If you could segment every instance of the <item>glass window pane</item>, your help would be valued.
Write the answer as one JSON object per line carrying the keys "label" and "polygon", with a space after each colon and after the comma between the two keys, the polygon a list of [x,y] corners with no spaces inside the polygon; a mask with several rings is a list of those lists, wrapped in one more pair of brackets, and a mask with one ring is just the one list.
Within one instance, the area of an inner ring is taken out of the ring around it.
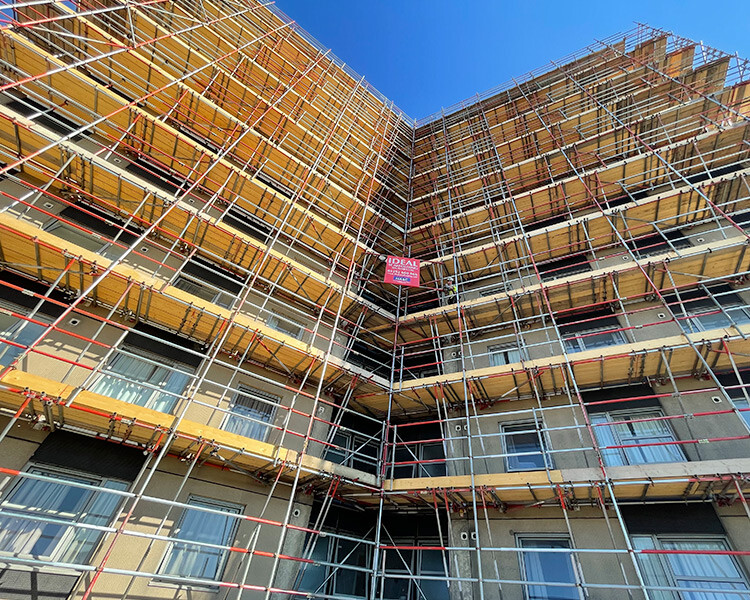
{"label": "glass window pane", "polygon": [[449,589],[445,581],[433,580],[425,580],[423,579],[418,581],[423,596],[417,592],[414,597],[421,600],[425,598],[429,600],[449,600],[450,598]]}
{"label": "glass window pane", "polygon": [[488,349],[490,366],[501,366],[520,361],[521,357],[520,349],[516,346],[512,345],[502,345],[498,346],[490,346]]}
{"label": "glass window pane", "polygon": [[[667,462],[683,462],[687,460],[679,444],[669,443],[677,440],[668,422],[664,420],[640,420],[644,419],[657,419],[663,416],[662,411],[630,412],[625,410],[611,413],[603,413],[592,416],[592,423],[614,422],[611,426],[595,426],[594,431],[598,443],[602,449],[602,455],[606,466],[615,466],[641,464],[651,464]],[[622,420],[631,422],[617,423]]]}
{"label": "glass window pane", "polygon": [[502,427],[507,455],[506,461],[509,471],[538,470],[545,468],[545,461],[540,442],[539,436],[532,422],[528,424],[508,425]]}
{"label": "glass window pane", "polygon": [[[656,587],[673,587],[673,584],[667,572],[667,566],[661,555],[655,554],[638,554],[637,557],[646,585]],[[633,547],[640,550],[651,549],[656,549],[657,547],[654,539],[649,536],[633,536],[632,541]],[[678,600],[677,594],[673,592],[661,590],[649,590],[649,596],[655,600]]]}
{"label": "glass window pane", "polygon": [[217,292],[204,285],[193,281],[181,275],[176,278],[173,285],[177,288],[207,301],[212,302],[216,296]]}
{"label": "glass window pane", "polygon": [[[10,315],[0,314],[0,338],[28,347],[32,343],[44,332],[46,326],[30,322],[21,320]],[[23,353],[25,349],[5,343],[0,343],[0,366],[7,366],[14,360]]]}
{"label": "glass window pane", "polygon": [[268,327],[297,339],[301,339],[303,334],[303,328],[287,319],[279,317],[275,315],[268,316],[267,323]]}
{"label": "glass window pane", "polygon": [[413,453],[416,446],[406,446],[402,445],[396,448],[394,462],[398,463],[401,462],[408,463],[400,465],[396,464],[394,470],[393,478],[410,478],[414,477],[416,460],[417,460]]}
{"label": "glass window pane", "polygon": [[[326,578],[328,574],[328,567],[324,565],[308,563],[301,565],[302,575],[299,590],[309,592],[323,591]],[[315,545],[311,554],[310,559],[316,562],[329,562],[328,551],[330,538],[322,537],[316,535]]]}
{"label": "glass window pane", "polygon": [[45,228],[48,232],[52,233],[58,237],[90,251],[94,252],[98,252],[108,243],[97,234],[86,232],[61,222],[55,221],[49,226]]}
{"label": "glass window pane", "polygon": [[169,551],[159,572],[164,574],[189,577],[213,579],[218,577],[227,555],[227,550],[194,545],[189,542],[198,542],[219,545],[228,545],[234,537],[238,521],[229,514],[239,514],[242,509],[236,505],[227,505],[192,497],[188,504],[221,511],[228,514],[218,514],[190,509],[184,511],[180,524],[174,535],[177,540],[186,540],[173,542]]}
{"label": "glass window pane", "polygon": [[394,549],[384,550],[385,554],[385,560],[386,570],[390,572],[397,572],[401,573],[414,572],[413,559],[413,550],[406,550],[402,549],[398,550]]}
{"label": "glass window pane", "polygon": [[[119,503],[119,497],[89,489],[68,485],[68,483],[79,483],[91,485],[105,485],[113,489],[127,489],[127,484],[123,482],[107,481],[37,468],[31,468],[29,472],[60,481],[44,481],[24,478],[20,480],[2,503],[3,514],[0,518],[0,551],[24,555],[40,556],[63,562],[77,563],[84,562],[89,558],[101,536],[100,532],[67,526],[65,522],[74,523],[79,522],[105,526],[114,514]],[[24,515],[54,519],[55,523],[23,519]]]}
{"label": "glass window pane", "polygon": [[706,554],[712,551],[725,551],[731,549],[724,539],[708,539],[697,536],[686,537],[677,539],[671,537],[633,536],[633,544],[636,549],[650,549],[688,552],[642,555],[638,556],[647,585],[678,587],[684,589],[678,593],[663,591],[651,591],[652,595],[659,600],[702,600],[728,600],[742,597],[742,594],[725,594],[721,592],[706,592],[697,590],[746,590],[750,589],[743,573],[732,555]]}
{"label": "glass window pane", "polygon": [[227,416],[226,421],[223,428],[229,432],[263,441],[268,437],[269,427],[263,424],[272,422],[276,407],[272,402],[278,404],[282,398],[247,386],[241,385],[239,391],[235,394],[229,409],[233,414]]}
{"label": "glass window pane", "polygon": [[420,550],[421,558],[421,573],[429,573],[443,575],[445,574],[443,554],[440,550]]}
{"label": "glass window pane", "polygon": [[[576,584],[576,577],[571,554],[554,552],[522,552],[522,560],[524,571],[524,579],[532,582]],[[530,600],[578,600],[579,596],[577,587],[563,586],[540,585],[526,585],[526,597]],[[568,540],[560,539],[523,538],[519,540],[521,548],[571,548]]]}
{"label": "glass window pane", "polygon": [[367,574],[363,571],[357,571],[346,568],[346,566],[367,567],[368,546],[348,540],[341,540],[338,546],[336,561],[340,565],[338,570],[335,575],[334,593],[339,594],[347,594],[356,597],[365,597],[367,592]]}
{"label": "glass window pane", "polygon": [[384,581],[383,594],[383,598],[386,600],[405,600],[408,598],[410,579],[402,579],[388,578],[386,577]]}
{"label": "glass window pane", "polygon": [[[127,347],[123,350],[129,354],[121,353],[115,354],[105,368],[111,375],[105,373],[91,386],[91,391],[127,402],[165,412],[171,412],[178,397],[186,388],[190,380],[190,374],[184,371],[189,366],[180,364],[179,368],[157,356],[150,358],[142,357],[131,353]],[[161,367],[160,362],[166,365]]]}
{"label": "glass window pane", "polygon": [[422,460],[434,460],[439,462],[424,463],[420,465],[419,476],[444,476],[446,473],[446,464],[444,461],[445,456],[442,443],[430,443],[421,445],[422,456]]}
{"label": "glass window pane", "polygon": [[599,334],[581,338],[585,349],[590,349],[601,348],[624,343],[624,338],[622,332],[616,331],[610,331],[608,332],[604,332]]}
{"label": "glass window pane", "polygon": [[351,438],[347,435],[340,433],[336,433],[333,438],[331,443],[337,447],[328,447],[326,454],[326,459],[337,464],[346,464],[348,461],[348,456],[347,449],[350,449]]}
{"label": "glass window pane", "polygon": [[[746,423],[750,426],[750,409],[750,404],[743,394],[741,397],[735,398],[733,397],[732,399],[736,408],[741,410],[740,415]],[[742,394],[742,390],[736,390],[741,394]]]}

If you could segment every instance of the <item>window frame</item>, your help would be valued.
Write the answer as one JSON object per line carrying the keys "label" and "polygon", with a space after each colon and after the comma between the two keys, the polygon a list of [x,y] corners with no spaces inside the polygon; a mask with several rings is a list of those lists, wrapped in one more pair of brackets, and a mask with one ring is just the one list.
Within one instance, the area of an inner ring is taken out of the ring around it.
{"label": "window frame", "polygon": [[627,241],[628,247],[638,259],[644,259],[653,256],[677,251],[692,247],[692,243],[679,229],[667,231],[662,231],[657,228],[654,233],[638,236]]}
{"label": "window frame", "polygon": [[111,366],[120,358],[125,359],[135,357],[140,360],[144,360],[155,369],[162,368],[169,369],[170,375],[175,372],[188,376],[184,388],[179,392],[170,392],[146,381],[132,379],[131,381],[141,385],[146,389],[151,390],[147,401],[142,404],[138,404],[116,397],[118,400],[153,410],[160,410],[154,406],[156,395],[165,394],[172,399],[168,411],[159,411],[168,414],[172,414],[179,400],[192,383],[195,372],[195,368],[190,372],[186,371],[191,365],[127,344],[122,344],[110,357],[88,388],[91,392],[106,395],[96,389],[106,376],[122,382],[128,381],[126,373],[119,373],[111,371]]}
{"label": "window frame", "polygon": [[[92,233],[87,233],[85,226],[76,226],[56,218],[43,225],[43,231],[50,233],[63,240],[100,255],[112,244],[97,232],[92,230]],[[83,238],[83,244],[78,238]],[[61,235],[61,230],[66,233]]]}
{"label": "window frame", "polygon": [[[206,542],[198,542],[218,546],[232,546],[238,534],[241,517],[245,512],[246,506],[241,504],[216,499],[198,495],[190,494],[187,499],[179,519],[173,525],[169,541],[156,571],[156,575],[151,584],[163,586],[213,591],[217,590],[218,586],[200,583],[176,583],[169,579],[161,579],[161,577],[199,579],[209,579],[220,581],[228,563],[230,552],[228,548],[219,550],[202,546],[195,546],[210,551],[214,550],[221,553],[214,575],[210,577],[199,576],[192,574],[176,574],[163,572],[171,559],[175,544],[180,543],[191,545],[195,545],[196,540],[174,537],[182,531],[188,511],[193,510],[190,503],[201,502],[202,506],[195,504],[199,509],[204,508],[226,512],[230,515],[241,515],[237,517],[227,517],[232,521],[231,530],[224,541],[219,543],[214,541]],[[223,511],[223,508],[236,509]],[[199,513],[204,511],[198,509]]]}
{"label": "window frame", "polygon": [[584,600],[584,596],[579,586],[582,580],[581,567],[577,557],[575,553],[571,539],[567,534],[559,533],[530,533],[519,533],[515,535],[516,548],[524,548],[523,544],[524,540],[545,542],[550,541],[564,541],[571,552],[567,555],[570,557],[570,565],[574,579],[575,586],[555,586],[554,583],[568,583],[566,582],[551,582],[551,586],[547,583],[525,583],[529,581],[527,573],[527,559],[526,555],[531,552],[521,551],[517,552],[518,556],[521,579],[524,583],[521,584],[524,600],[538,600],[530,595],[529,591],[529,587],[553,587],[559,590],[573,590],[576,597],[580,600]]}
{"label": "window frame", "polygon": [[[440,441],[427,441],[421,442],[417,440],[403,440],[393,447],[388,458],[386,467],[392,479],[404,479],[446,476],[448,463],[444,443]],[[442,449],[442,459],[424,459],[424,447],[437,447]],[[404,461],[412,461],[435,460],[436,462],[425,464],[414,462],[410,464],[395,465],[392,463]],[[408,474],[399,474],[407,469],[412,471]],[[430,468],[437,468],[437,472],[430,472]]]}
{"label": "window frame", "polygon": [[741,388],[737,389],[731,389],[726,392],[735,408],[740,410],[738,411],[741,419],[750,427],[750,402]]}
{"label": "window frame", "polygon": [[[596,431],[607,429],[615,441],[615,446],[622,446],[631,443],[637,444],[638,438],[624,440],[616,428],[619,425],[626,425],[630,430],[633,423],[622,423],[622,421],[637,421],[646,417],[651,413],[659,413],[655,416],[666,417],[664,411],[658,407],[653,408],[623,409],[608,411],[600,411],[592,413],[589,416],[597,443],[605,465],[609,467],[622,466],[631,466],[647,464],[665,464],[671,462],[688,462],[688,458],[680,444],[671,444],[667,446],[681,455],[682,460],[676,460],[656,462],[632,462],[626,452],[627,448],[608,448],[606,443],[603,448]],[[660,420],[672,436],[672,441],[680,441],[669,420]],[[617,454],[618,460],[623,464],[609,464],[611,454]],[[596,419],[601,416],[605,417],[607,425],[596,423]]]}
{"label": "window frame", "polygon": [[[120,492],[127,492],[131,486],[131,482],[118,478],[104,476],[59,466],[33,462],[27,464],[21,472],[51,478],[59,477],[59,485],[66,485],[70,482],[76,487],[81,484],[98,488],[80,487],[91,493],[78,510],[74,518],[67,518],[57,513],[54,517],[55,521],[68,521],[70,525],[51,523],[66,528],[58,541],[54,542],[54,548],[47,554],[41,555],[29,553],[0,550],[0,563],[3,555],[22,556],[40,556],[49,561],[66,562],[73,564],[83,564],[90,560],[96,553],[107,532],[94,529],[76,527],[77,524],[85,523],[84,519],[89,516],[94,505],[103,495],[111,495],[119,498],[106,518],[108,525],[97,525],[97,527],[108,527],[119,514],[126,496]],[[37,507],[26,506],[20,509],[8,508],[8,500],[26,485],[51,483],[45,480],[27,477],[19,477],[0,497],[0,520],[17,518],[32,524],[36,521],[25,521],[25,516],[38,516],[44,513]],[[70,560],[62,561],[71,544],[75,541],[76,532],[92,531],[96,538],[91,545],[90,549],[80,557],[76,556],[81,550],[76,550]],[[111,494],[101,494],[101,490],[109,490]],[[121,486],[108,488],[107,484],[115,484]],[[45,522],[39,522],[39,527],[44,527]]]}
{"label": "window frame", "polygon": [[[525,354],[521,345],[517,343],[508,343],[504,344],[499,344],[489,345],[487,348],[487,353],[490,367],[499,367],[504,366],[525,360]],[[511,352],[517,352],[518,356],[518,360],[508,360],[509,356]],[[503,358],[506,362],[498,362],[496,358],[500,355],[504,355]]]}
{"label": "window frame", "polygon": [[[582,324],[575,323],[560,325],[561,341],[564,348],[567,353],[574,353],[595,350],[629,343],[629,341],[617,317],[613,315]],[[604,334],[609,333],[620,339],[613,343],[602,346],[586,347],[587,340],[592,340],[599,336],[591,334]],[[612,321],[605,325],[596,325],[597,321],[611,320],[616,321],[616,327]],[[562,329],[574,329],[576,330],[563,333]]]}
{"label": "window frame", "polygon": [[[714,294],[709,287],[706,298],[688,299],[678,304],[679,323],[685,333],[698,333],[737,326],[750,323],[750,312],[747,307],[747,303],[743,301],[741,296],[733,291]],[[707,326],[700,318],[705,317],[715,317],[720,315],[723,320],[729,320],[727,324]],[[698,303],[710,305],[702,310]],[[742,317],[737,319],[738,314]],[[691,308],[691,304],[696,305]]]}
{"label": "window frame", "polygon": [[[274,313],[270,313],[266,320],[266,325],[273,330],[293,338],[301,341],[305,333],[305,329],[302,325],[291,319],[285,316],[279,315]],[[296,334],[291,328],[297,329]]]}
{"label": "window frame", "polygon": [[[530,420],[500,422],[499,425],[501,442],[505,471],[509,473],[514,472],[543,471],[547,469],[554,469],[554,460],[550,450],[551,447],[545,431],[543,429],[543,422],[539,428],[539,420]],[[539,452],[535,454],[512,452],[507,440],[515,434],[527,435],[532,432],[535,434],[534,439],[540,441],[542,445],[539,449]],[[539,454],[546,465],[531,469],[511,466],[511,459],[516,458],[522,453],[521,460],[528,459]],[[506,432],[506,428],[511,428],[518,427],[527,428],[514,432]]]}
{"label": "window frame", "polygon": [[[593,257],[587,252],[565,256],[545,261],[536,265],[539,275],[539,279],[542,283],[546,283],[592,271],[591,261]],[[573,261],[574,258],[581,258],[577,261]]]}
{"label": "window frame", "polygon": [[[379,446],[371,438],[353,431],[342,431],[338,429],[331,440],[335,447],[327,446],[323,458],[331,462],[366,472],[379,473]],[[366,453],[369,447],[372,451],[372,457]]]}
{"label": "window frame", "polygon": [[[112,260],[119,258],[130,244],[127,238],[135,240],[142,235],[142,231],[133,225],[128,218],[126,222],[119,216],[112,215],[99,207],[89,206],[79,202],[66,205],[57,215],[43,224],[42,229],[64,240]],[[93,213],[95,217],[91,222],[81,221],[77,216],[80,212]],[[59,230],[66,231],[68,235],[60,235]],[[114,235],[111,229],[115,229]],[[65,213],[71,211],[70,215]]]}
{"label": "window frame", "polygon": [[[370,586],[376,584],[371,578],[365,578],[365,588],[362,595],[354,595],[339,591],[339,586],[345,583],[339,580],[348,575],[356,578],[361,572],[346,567],[358,567],[354,562],[343,562],[357,552],[364,548],[364,565],[370,565],[372,561],[372,544],[368,544],[363,540],[356,540],[357,534],[348,535],[344,532],[337,532],[337,536],[316,536],[312,557],[320,544],[325,544],[325,556],[319,555],[318,559],[311,563],[300,565],[306,570],[303,574],[297,576],[295,587],[307,592],[312,597],[322,593],[328,597],[332,595],[361,600],[365,600],[368,596]],[[313,590],[303,589],[304,580],[310,569],[321,568],[323,572],[321,578],[323,583]],[[346,543],[354,545],[349,551],[343,547]]]}
{"label": "window frame", "polygon": [[[176,275],[171,284],[174,287],[194,296],[215,304],[223,308],[230,309],[235,298],[227,292],[223,291],[212,285],[207,284],[188,274],[181,272]],[[184,284],[198,288],[197,290],[185,289]]]}
{"label": "window frame", "polygon": [[[433,548],[442,545],[438,538],[395,538],[394,545],[413,546],[408,550],[400,550],[392,549],[382,551],[385,552],[383,578],[383,590],[382,597],[386,600],[396,600],[386,591],[385,586],[389,579],[388,574],[395,575],[405,575],[409,577],[390,578],[406,582],[407,586],[406,596],[407,600],[422,600],[426,598],[430,600],[434,598],[434,590],[424,590],[422,586],[437,584],[444,595],[443,600],[450,600],[449,586],[444,585],[450,576],[446,573],[444,561],[440,571],[425,567],[425,553],[440,553],[443,558],[442,551]],[[387,562],[389,558],[388,553],[395,553],[399,562],[399,568],[389,567]],[[422,580],[418,581],[421,576],[433,576],[445,579]],[[418,548],[421,544],[425,548]],[[408,552],[407,558],[403,555]]]}
{"label": "window frame", "polygon": [[[671,549],[663,547],[665,543],[684,543],[717,542],[723,547],[716,550],[732,551],[732,547],[726,535],[697,534],[637,533],[629,536],[632,544],[636,548],[638,539],[645,539],[649,540],[653,549],[667,551]],[[655,553],[647,556],[656,557],[657,563],[661,568],[661,573],[667,578],[667,587],[685,587],[680,585],[680,578],[689,581],[706,581],[709,576],[699,577],[678,577],[673,570],[667,554]],[[728,556],[740,577],[720,579],[728,583],[742,583],[747,591],[750,592],[750,580],[743,564],[732,554],[719,556]],[[715,596],[715,592],[702,592],[700,587],[687,588],[683,591],[673,590],[660,592],[670,596],[674,600],[684,600],[686,590],[691,597],[702,596],[706,597]],[[644,559],[642,553],[637,553],[639,566]],[[734,594],[729,597],[739,599],[743,597],[742,593]],[[712,575],[709,580],[713,582],[717,581],[716,575]],[[696,552],[693,556],[700,556],[699,552]],[[655,584],[646,583],[647,587]],[[709,587],[704,589],[720,589]]]}
{"label": "window frame", "polygon": [[[276,417],[278,409],[282,401],[282,397],[241,382],[234,391],[220,428],[234,434],[264,442],[267,440]],[[236,401],[241,397],[248,397],[255,402],[269,409],[264,413],[268,416],[268,420],[264,421],[255,416],[241,414],[233,410],[237,406],[243,406]],[[259,426],[263,433],[262,437],[257,437],[233,431],[230,424],[235,421],[242,426]]]}
{"label": "window frame", "polygon": [[[8,312],[13,312],[27,316],[31,311],[27,308],[6,300],[0,298],[0,319],[4,318],[15,319],[15,322],[10,324],[5,334],[0,334],[5,339],[12,342],[26,346],[26,348],[21,348],[5,342],[0,342],[0,367],[5,367],[24,353],[28,349],[28,345],[16,340],[19,329],[23,328],[24,332],[31,329],[41,328],[36,334],[32,334],[35,340],[52,323],[52,319],[38,310],[32,320],[14,317]],[[44,325],[34,322],[35,320],[46,324]],[[3,332],[2,325],[0,325],[0,332]]]}

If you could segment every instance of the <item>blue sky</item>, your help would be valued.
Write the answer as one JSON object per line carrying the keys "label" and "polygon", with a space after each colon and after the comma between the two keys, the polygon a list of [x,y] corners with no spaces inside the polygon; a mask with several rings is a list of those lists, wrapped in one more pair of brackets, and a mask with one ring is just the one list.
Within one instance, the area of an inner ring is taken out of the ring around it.
{"label": "blue sky", "polygon": [[703,42],[725,51],[750,57],[750,2],[746,0],[613,0],[557,1],[551,0],[516,2],[500,0],[277,0],[278,7],[285,12],[412,117],[420,118],[549,63],[604,37],[630,29],[637,20]]}

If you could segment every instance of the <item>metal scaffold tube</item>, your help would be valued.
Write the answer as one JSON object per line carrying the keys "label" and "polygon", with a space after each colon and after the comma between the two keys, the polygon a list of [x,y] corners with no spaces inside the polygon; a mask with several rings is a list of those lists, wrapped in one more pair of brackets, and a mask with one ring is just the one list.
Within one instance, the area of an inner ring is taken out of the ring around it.
{"label": "metal scaffold tube", "polygon": [[[642,23],[419,121],[411,119],[271,2],[140,0],[133,2],[35,0],[5,4],[0,13],[0,592],[0,598],[150,598],[439,600],[610,599],[730,600],[750,597],[750,176],[750,71],[746,60]],[[419,265],[419,282],[395,286],[388,256]]]}

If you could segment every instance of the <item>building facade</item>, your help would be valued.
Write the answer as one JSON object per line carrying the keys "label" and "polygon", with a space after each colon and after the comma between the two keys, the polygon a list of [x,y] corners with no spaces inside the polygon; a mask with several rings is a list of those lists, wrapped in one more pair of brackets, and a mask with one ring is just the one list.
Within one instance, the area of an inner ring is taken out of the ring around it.
{"label": "building facade", "polygon": [[[23,2],[1,10],[0,140],[0,598],[244,599],[349,598],[400,600],[737,600],[750,598],[750,255],[750,66],[745,60],[642,24],[419,122],[408,117],[271,4],[230,0]],[[420,260],[420,287],[385,284],[387,255]]]}

